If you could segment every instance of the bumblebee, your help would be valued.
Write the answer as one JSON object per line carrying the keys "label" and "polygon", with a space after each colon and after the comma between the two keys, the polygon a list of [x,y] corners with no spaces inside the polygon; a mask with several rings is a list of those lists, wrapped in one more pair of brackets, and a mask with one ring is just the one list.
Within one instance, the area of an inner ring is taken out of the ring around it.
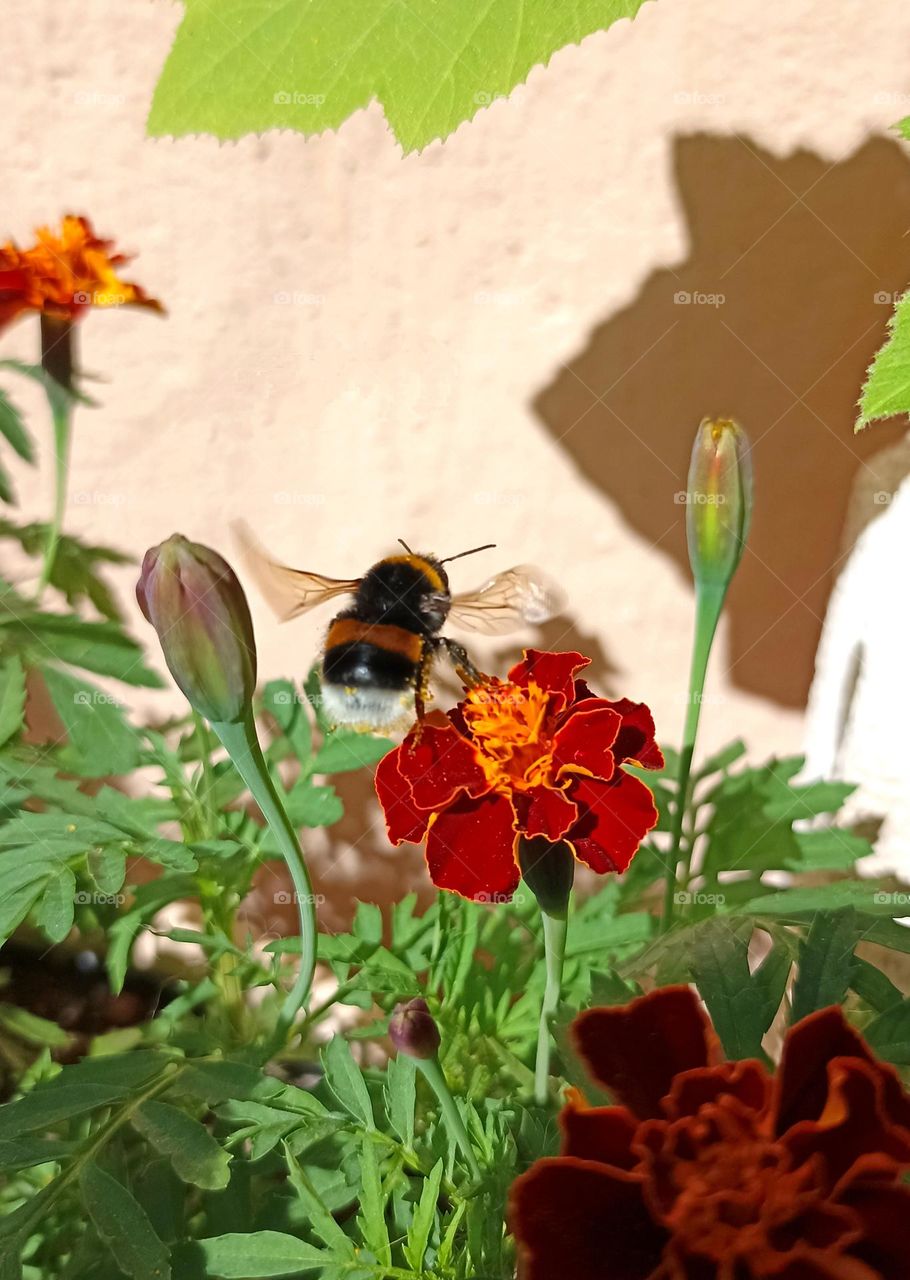
{"label": "bumblebee", "polygon": [[493,543],[444,559],[414,552],[402,541],[403,553],[382,558],[359,579],[342,580],[288,567],[269,559],[244,525],[236,525],[236,532],[245,560],[262,593],[281,621],[289,621],[337,596],[350,595],[353,600],[329,623],[322,660],[323,709],[329,722],[363,731],[387,730],[424,715],[435,658],[446,655],[465,686],[477,685],[483,678],[462,644],[440,633],[447,622],[464,629],[490,635],[505,634],[524,622],[538,624],[546,621],[561,609],[558,592],[532,566],[517,566],[493,576],[476,592],[452,595],[445,565],[466,555],[489,549]]}

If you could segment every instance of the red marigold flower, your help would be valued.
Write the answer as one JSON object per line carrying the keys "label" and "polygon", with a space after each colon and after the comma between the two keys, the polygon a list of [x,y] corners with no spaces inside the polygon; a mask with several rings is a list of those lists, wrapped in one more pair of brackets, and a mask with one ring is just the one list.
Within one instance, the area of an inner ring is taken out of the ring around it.
{"label": "red marigold flower", "polygon": [[426,841],[426,856],[433,884],[477,901],[508,899],[520,881],[516,847],[521,836],[569,844],[577,859],[598,873],[623,872],[658,816],[650,790],[621,766],[628,761],[647,767],[660,767],[664,761],[655,741],[653,720],[647,706],[626,700],[610,701],[594,696],[577,674],[590,660],[575,652],[548,653],[531,649],[503,681],[491,680],[469,691],[449,714],[432,713],[379,763],[375,785],[393,843]]}
{"label": "red marigold flower", "polygon": [[23,251],[11,241],[0,247],[0,330],[26,311],[67,321],[77,320],[88,308],[136,305],[163,312],[161,303],[150,297],[137,285],[123,281],[117,270],[130,260],[125,254],[113,252],[113,241],[97,238],[87,218],[68,215],[63,218],[61,230],[57,233],[46,227],[37,229],[35,245]]}
{"label": "red marigold flower", "polygon": [[622,1105],[590,1108],[575,1094],[562,1114],[563,1154],[538,1161],[513,1184],[509,1222],[518,1242],[523,1280],[902,1280],[910,1273],[906,1226],[910,1218],[910,1188],[902,1182],[910,1166],[910,1099],[893,1067],[878,1061],[835,1006],[805,1017],[787,1035],[779,1070],[774,1078],[758,1060],[723,1062],[716,1036],[694,992],[683,986],[659,989],[623,1007],[594,1009],[579,1015],[573,1026],[574,1043],[592,1076]]}

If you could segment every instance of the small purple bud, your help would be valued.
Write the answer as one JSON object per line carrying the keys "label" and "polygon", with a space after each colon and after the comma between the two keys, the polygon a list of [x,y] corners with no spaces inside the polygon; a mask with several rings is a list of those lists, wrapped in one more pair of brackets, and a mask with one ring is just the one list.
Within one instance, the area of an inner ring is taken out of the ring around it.
{"label": "small purple bud", "polygon": [[434,1059],[441,1043],[440,1033],[424,998],[418,997],[396,1006],[389,1024],[389,1035],[398,1051],[416,1059]]}
{"label": "small purple bud", "polygon": [[174,680],[197,712],[216,723],[242,720],[250,705],[256,682],[256,649],[251,617],[244,592],[233,570],[218,553],[176,534],[145,554],[136,590],[137,599],[143,613],[158,634],[165,660]]}

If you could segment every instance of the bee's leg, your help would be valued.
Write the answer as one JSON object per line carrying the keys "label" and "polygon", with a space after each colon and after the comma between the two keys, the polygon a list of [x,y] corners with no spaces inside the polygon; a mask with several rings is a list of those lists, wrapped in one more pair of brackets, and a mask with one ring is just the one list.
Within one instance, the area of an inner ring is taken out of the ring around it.
{"label": "bee's leg", "polygon": [[462,644],[446,637],[441,637],[441,644],[445,649],[457,675],[467,689],[476,687],[487,682],[488,677],[476,667]]}
{"label": "bee's leg", "polygon": [[425,640],[415,679],[414,694],[416,721],[414,744],[419,740],[426,712],[426,703],[429,698],[429,689],[430,679],[435,652],[435,646]]}

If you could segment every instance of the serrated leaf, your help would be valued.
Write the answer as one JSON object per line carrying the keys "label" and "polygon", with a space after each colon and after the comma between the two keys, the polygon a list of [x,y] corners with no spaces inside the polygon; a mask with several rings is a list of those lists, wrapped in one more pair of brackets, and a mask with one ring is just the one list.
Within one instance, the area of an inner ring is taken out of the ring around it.
{"label": "serrated leaf", "polygon": [[907,914],[906,907],[895,903],[893,894],[884,890],[874,881],[856,881],[844,880],[832,884],[808,888],[795,888],[751,898],[734,909],[737,915],[790,917],[812,912],[841,910],[851,906],[866,914],[893,917]]}
{"label": "serrated leaf", "polygon": [[34,912],[34,923],[43,931],[50,942],[54,944],[62,942],[69,933],[74,921],[74,899],[76,892],[76,880],[70,868],[62,863],[48,880],[40,901]]}
{"label": "serrated leaf", "polygon": [[367,5],[318,0],[289,4],[280,0],[262,0],[252,7],[241,0],[222,0],[216,14],[204,0],[188,0],[185,16],[155,93],[147,129],[154,136],[207,132],[226,139],[275,128],[295,128],[308,135],[339,126],[351,114],[375,98],[383,105],[387,120],[405,151],[422,148],[435,139],[444,137],[494,99],[509,94],[537,64],[546,64],[556,51],[637,12],[644,0],[581,0],[571,5],[552,4],[549,0],[527,0],[518,10],[512,0],[488,0],[481,9],[453,0],[371,0]]}
{"label": "serrated leaf", "polygon": [[439,1193],[443,1172],[443,1160],[439,1159],[424,1183],[420,1198],[407,1233],[407,1238],[404,1248],[405,1257],[414,1271],[419,1274],[423,1271],[424,1260],[432,1226],[436,1215]]}
{"label": "serrated leaf", "polygon": [[318,828],[331,826],[342,818],[344,814],[343,804],[334,787],[330,785],[316,785],[306,779],[301,779],[286,796],[286,808],[292,824],[296,827]]}
{"label": "serrated leaf", "polygon": [[336,1254],[350,1258],[355,1256],[353,1241],[346,1235],[343,1229],[333,1216],[316,1190],[312,1182],[300,1165],[287,1143],[284,1145],[290,1180],[307,1216],[311,1228],[326,1245]]}
{"label": "serrated leaf", "polygon": [[855,911],[848,909],[837,913],[820,912],[812,922],[807,936],[800,944],[796,981],[793,990],[791,1019],[794,1023],[816,1010],[835,1004],[840,1004],[850,984],[853,973],[853,952],[860,935],[860,928]]}
{"label": "serrated leaf", "polygon": [[135,1280],[170,1280],[171,1274],[169,1251],[154,1231],[145,1212],[124,1185],[93,1163],[88,1163],[80,1177],[80,1188],[85,1207],[99,1236],[110,1251],[124,1274]]}
{"label": "serrated leaf", "polygon": [[750,978],[748,954],[752,928],[743,922],[729,922],[716,917],[709,922],[693,941],[691,960],[692,973],[728,1057],[732,1059],[761,1057],[761,1041],[767,1027],[764,1023],[764,1009]]}
{"label": "serrated leaf", "polygon": [[368,1129],[374,1129],[373,1112],[368,1090],[360,1070],[353,1058],[350,1046],[341,1035],[336,1034],[323,1051],[322,1058],[326,1081],[331,1091],[343,1108]]}
{"label": "serrated leaf", "polygon": [[858,955],[853,955],[851,988],[872,1008],[878,1012],[883,1012],[902,1003],[904,998],[900,989],[880,970]]}
{"label": "serrated leaf", "polygon": [[0,390],[0,432],[19,457],[30,464],[34,463],[34,447],[21,414],[5,391]]}
{"label": "serrated leaf", "polygon": [[900,1065],[910,1064],[910,1000],[905,1000],[900,1003],[884,1011],[865,1028],[865,1038],[875,1053],[893,1063]]}
{"label": "serrated leaf", "polygon": [[246,1234],[232,1233],[197,1241],[191,1252],[201,1254],[205,1263],[207,1275],[222,1280],[259,1280],[266,1277],[291,1277],[302,1271],[311,1271],[326,1265],[333,1260],[332,1255],[285,1233],[266,1230]]}
{"label": "serrated leaf", "polygon": [[5,1105],[0,1112],[0,1139],[12,1139],[22,1134],[46,1129],[75,1117],[116,1102],[122,1098],[124,1092],[115,1086],[92,1083],[78,1083],[55,1089],[37,1089],[23,1098]]}
{"label": "serrated leaf", "polygon": [[390,1125],[407,1149],[412,1149],[414,1141],[414,1123],[416,1099],[416,1065],[413,1059],[404,1054],[388,1060],[386,1071],[385,1090],[386,1106]]}
{"label": "serrated leaf", "polygon": [[855,431],[860,431],[874,421],[895,415],[910,413],[910,291],[898,301],[890,321],[886,340],[873,359],[859,402],[859,415],[855,427]]}
{"label": "serrated leaf", "polygon": [[208,1190],[218,1190],[226,1187],[230,1179],[230,1155],[216,1141],[206,1127],[185,1112],[170,1104],[151,1099],[145,1102],[132,1116],[131,1122],[153,1147],[169,1159],[177,1176],[183,1181]]}
{"label": "serrated leaf", "polygon": [[311,772],[317,774],[333,774],[353,771],[374,765],[394,748],[395,744],[391,740],[339,729],[326,737],[312,761]]}
{"label": "serrated leaf", "polygon": [[44,677],[50,696],[66,730],[70,748],[81,776],[96,777],[130,772],[139,763],[139,738],[126,720],[123,709],[109,696],[91,684],[57,668],[45,668]]}
{"label": "serrated leaf", "polygon": [[0,669],[0,746],[9,741],[22,727],[24,720],[26,692],[25,674],[21,663],[17,655],[12,655],[5,661]]}
{"label": "serrated leaf", "polygon": [[379,1163],[374,1141],[369,1134],[364,1134],[361,1146],[361,1185],[359,1221],[365,1244],[381,1263],[389,1265],[391,1261],[391,1251]]}

